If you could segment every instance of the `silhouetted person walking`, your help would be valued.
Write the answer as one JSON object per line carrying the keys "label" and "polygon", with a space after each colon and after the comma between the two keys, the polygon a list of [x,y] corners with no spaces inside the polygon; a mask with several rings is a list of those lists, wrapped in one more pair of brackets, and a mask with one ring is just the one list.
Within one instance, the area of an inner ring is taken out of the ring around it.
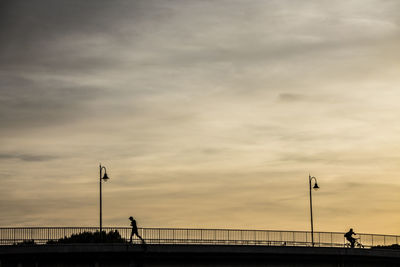
{"label": "silhouetted person walking", "polygon": [[143,238],[138,234],[138,230],[137,226],[136,221],[131,215],[129,218],[129,219],[131,222],[132,229],[130,239],[130,243],[132,243],[132,239],[135,234],[139,239],[141,239],[142,243],[145,244],[145,242]]}
{"label": "silhouetted person walking", "polygon": [[356,240],[353,236],[352,238],[352,235],[356,235],[356,232],[355,234],[352,228],[344,235],[346,239],[350,242],[351,246],[351,248],[355,248],[354,247]]}

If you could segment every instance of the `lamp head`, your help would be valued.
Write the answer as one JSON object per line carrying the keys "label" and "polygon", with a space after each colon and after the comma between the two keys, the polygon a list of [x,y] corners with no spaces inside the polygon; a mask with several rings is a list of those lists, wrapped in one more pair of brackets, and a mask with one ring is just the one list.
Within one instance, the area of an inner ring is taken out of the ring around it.
{"label": "lamp head", "polygon": [[318,190],[320,188],[317,183],[316,181],[313,187],[314,190]]}
{"label": "lamp head", "polygon": [[103,178],[102,178],[105,182],[109,180],[110,179],[105,171]]}

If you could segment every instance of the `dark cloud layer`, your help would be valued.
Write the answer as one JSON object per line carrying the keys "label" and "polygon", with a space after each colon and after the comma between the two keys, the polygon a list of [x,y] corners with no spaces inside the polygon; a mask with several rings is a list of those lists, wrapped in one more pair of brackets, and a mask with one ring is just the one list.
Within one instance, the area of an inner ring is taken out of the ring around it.
{"label": "dark cloud layer", "polygon": [[11,153],[5,154],[7,153],[4,153],[0,154],[0,160],[17,159],[24,161],[33,162],[49,161],[50,160],[56,159],[59,157],[55,156],[47,155],[42,155],[24,154],[17,154]]}

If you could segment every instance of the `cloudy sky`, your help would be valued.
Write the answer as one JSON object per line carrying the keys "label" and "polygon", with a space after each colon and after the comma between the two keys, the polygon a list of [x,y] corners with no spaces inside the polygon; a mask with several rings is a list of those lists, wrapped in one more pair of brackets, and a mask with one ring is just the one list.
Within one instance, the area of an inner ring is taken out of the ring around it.
{"label": "cloudy sky", "polygon": [[316,176],[321,189],[313,194],[316,231],[344,231],[351,227],[357,232],[400,234],[400,76],[400,2],[396,0],[311,1],[235,0],[199,1],[173,0],[89,1],[62,0],[16,1],[0,1],[0,226],[98,226],[98,174],[100,162],[105,165],[111,179],[103,187],[103,223],[107,226],[129,226],[128,216],[133,215],[141,227],[186,227],[303,230],[309,230],[308,174]]}

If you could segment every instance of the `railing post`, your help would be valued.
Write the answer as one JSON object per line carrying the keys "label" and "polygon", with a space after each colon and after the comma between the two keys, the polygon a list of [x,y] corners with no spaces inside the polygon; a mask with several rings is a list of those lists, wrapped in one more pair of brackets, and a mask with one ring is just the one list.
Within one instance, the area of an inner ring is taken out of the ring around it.
{"label": "railing post", "polygon": [[321,234],[322,233],[318,232],[319,240],[319,245],[318,245],[320,248],[321,244]]}
{"label": "railing post", "polygon": [[47,228],[49,227],[45,228],[45,232],[47,233],[45,233],[47,241],[46,241],[47,243],[50,239],[49,228]]}
{"label": "railing post", "polygon": [[305,237],[306,240],[305,241],[306,246],[308,246],[307,242],[308,244],[308,234],[309,233],[305,232],[306,239]]}
{"label": "railing post", "polygon": [[295,233],[293,230],[292,234],[293,232],[293,245],[297,244],[296,243],[295,237]]}

